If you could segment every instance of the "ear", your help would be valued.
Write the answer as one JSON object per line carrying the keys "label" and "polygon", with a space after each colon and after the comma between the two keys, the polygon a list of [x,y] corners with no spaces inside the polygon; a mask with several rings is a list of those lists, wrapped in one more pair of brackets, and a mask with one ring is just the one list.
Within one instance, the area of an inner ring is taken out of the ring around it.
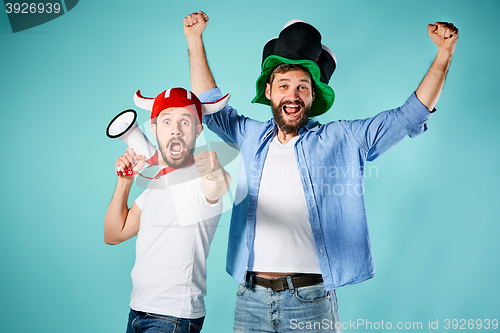
{"label": "ear", "polygon": [[203,126],[199,123],[198,123],[195,128],[196,130],[196,138],[198,138],[201,133],[203,129]]}
{"label": "ear", "polygon": [[154,124],[151,124],[151,130],[154,136],[156,137],[156,128],[157,130],[156,124],[152,123]]}
{"label": "ear", "polygon": [[266,83],[265,94],[266,98],[269,100],[271,100],[271,87],[269,83]]}

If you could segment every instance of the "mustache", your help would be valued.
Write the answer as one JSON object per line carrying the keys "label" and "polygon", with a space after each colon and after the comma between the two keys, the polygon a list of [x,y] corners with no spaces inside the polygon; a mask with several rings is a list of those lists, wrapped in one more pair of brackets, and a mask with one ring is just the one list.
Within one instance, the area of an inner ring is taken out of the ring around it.
{"label": "mustache", "polygon": [[182,139],[184,138],[178,137],[174,137],[172,138],[167,142],[166,147],[169,148],[171,146],[172,142],[180,142],[184,148],[185,146],[186,148],[186,142]]}
{"label": "mustache", "polygon": [[277,106],[281,109],[282,109],[284,105],[290,104],[294,104],[299,105],[303,108],[305,108],[305,103],[300,99],[295,99],[293,100],[285,100],[281,101],[279,105]]}

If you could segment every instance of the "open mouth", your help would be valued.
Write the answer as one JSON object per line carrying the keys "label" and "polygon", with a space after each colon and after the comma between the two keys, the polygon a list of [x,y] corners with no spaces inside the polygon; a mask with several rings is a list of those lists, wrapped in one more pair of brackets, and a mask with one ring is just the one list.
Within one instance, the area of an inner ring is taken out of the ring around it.
{"label": "open mouth", "polygon": [[282,110],[283,108],[283,112],[290,118],[294,119],[299,117],[301,113],[302,109],[302,106],[297,104],[284,104]]}
{"label": "open mouth", "polygon": [[183,146],[181,141],[180,141],[174,140],[176,141],[172,141],[169,146],[169,151],[172,158],[180,158],[183,151]]}

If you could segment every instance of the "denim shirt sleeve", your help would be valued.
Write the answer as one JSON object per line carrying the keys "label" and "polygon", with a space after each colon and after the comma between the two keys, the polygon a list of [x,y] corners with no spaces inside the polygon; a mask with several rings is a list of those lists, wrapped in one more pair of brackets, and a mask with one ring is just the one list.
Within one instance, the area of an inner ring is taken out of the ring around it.
{"label": "denim shirt sleeve", "polygon": [[372,161],[403,139],[407,135],[412,138],[426,131],[427,129],[427,121],[432,113],[420,102],[414,92],[401,107],[394,109],[382,112],[375,116],[367,119],[342,122],[347,129],[364,150],[368,161]]}
{"label": "denim shirt sleeve", "polygon": [[[252,124],[257,122],[251,119],[238,114],[237,110],[228,105],[226,105],[223,109],[215,113],[207,115],[203,115],[203,121],[208,127],[213,132],[226,142],[230,142],[240,146],[244,140],[248,131]],[[198,96],[202,103],[215,101],[222,97],[221,92],[219,88],[213,88],[203,93]]]}

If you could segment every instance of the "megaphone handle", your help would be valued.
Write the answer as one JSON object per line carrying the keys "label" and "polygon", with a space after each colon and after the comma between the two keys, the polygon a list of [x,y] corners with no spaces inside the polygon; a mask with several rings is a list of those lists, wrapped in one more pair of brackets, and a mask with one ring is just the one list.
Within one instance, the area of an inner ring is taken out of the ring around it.
{"label": "megaphone handle", "polygon": [[120,176],[133,176],[137,174],[141,174],[139,172],[131,170],[125,171],[118,171],[117,169],[117,175]]}
{"label": "megaphone handle", "polygon": [[[143,177],[143,178],[150,179],[150,180],[157,179],[162,176],[175,170],[176,170],[176,168],[170,167],[164,168],[160,170],[154,178],[148,177],[143,175],[139,172],[138,171],[130,170],[124,171],[120,166],[117,170],[117,175],[120,176],[133,176],[137,174]],[[193,155],[182,167],[184,167],[192,164],[195,162],[194,157]],[[147,169],[151,167],[153,167],[153,165],[151,165],[147,167],[140,170],[142,170]]]}
{"label": "megaphone handle", "polygon": [[[138,175],[144,178],[151,180],[156,179],[162,176],[165,173],[160,172],[158,175],[153,178],[145,176],[139,172],[138,171],[130,170],[124,171],[124,170],[120,168],[118,169],[117,170],[117,175],[126,177]],[[152,165],[143,169],[143,170],[148,168],[152,167]]]}

